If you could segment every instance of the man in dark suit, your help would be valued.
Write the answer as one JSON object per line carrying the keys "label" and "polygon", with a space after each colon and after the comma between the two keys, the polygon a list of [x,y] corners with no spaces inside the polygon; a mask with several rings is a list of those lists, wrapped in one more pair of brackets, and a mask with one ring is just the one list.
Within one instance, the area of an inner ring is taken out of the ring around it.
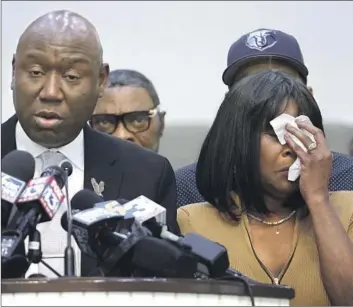
{"label": "man in dark suit", "polygon": [[[144,195],[167,208],[167,222],[171,231],[175,232],[179,231],[176,221],[176,193],[174,173],[168,159],[131,143],[92,130],[87,124],[97,103],[98,97],[102,95],[107,83],[109,68],[102,60],[102,49],[97,32],[90,22],[78,14],[66,11],[55,11],[42,16],[33,22],[21,36],[13,60],[13,77],[11,86],[16,114],[2,125],[2,145],[1,152],[2,158],[12,150],[19,149],[27,151],[36,158],[36,177],[48,166],[59,163],[64,160],[69,160],[73,166],[73,172],[69,179],[69,191],[70,197],[83,188],[90,189],[102,194],[105,200],[121,198],[130,199]],[[57,270],[63,272],[63,256],[66,240],[66,236],[60,225],[60,217],[67,207],[63,204],[52,221],[38,225],[42,235],[43,258]],[[81,276],[88,275],[96,263],[83,255],[76,260],[81,263]],[[27,275],[41,273],[45,275],[52,275],[45,267],[32,265]]]}

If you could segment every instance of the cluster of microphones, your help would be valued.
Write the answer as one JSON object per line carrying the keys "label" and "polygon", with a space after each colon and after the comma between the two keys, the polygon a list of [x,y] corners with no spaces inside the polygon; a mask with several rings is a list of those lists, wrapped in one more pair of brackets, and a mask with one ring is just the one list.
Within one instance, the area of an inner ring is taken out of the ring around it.
{"label": "cluster of microphones", "polygon": [[[227,251],[223,246],[194,233],[179,236],[169,232],[166,223],[166,209],[143,196],[128,201],[123,199],[106,201],[91,190],[84,189],[76,193],[67,204],[67,211],[62,215],[61,226],[68,233],[64,259],[64,276],[75,276],[75,263],[74,250],[71,244],[71,235],[74,238],[81,252],[96,260],[97,267],[93,268],[89,276],[190,278],[203,279],[220,279],[224,278],[241,280],[245,278],[238,272],[230,269]],[[37,224],[50,221],[63,203],[67,194],[68,177],[72,174],[72,165],[68,162],[46,168],[39,178],[34,178],[35,164],[33,156],[26,152],[17,150],[10,153],[2,159],[2,186],[1,205],[2,215],[1,268],[2,278],[23,278],[31,263],[38,263],[42,261],[41,240],[40,233],[36,228]],[[28,238],[28,252],[25,253],[24,242]],[[66,196],[61,190],[66,186]]]}

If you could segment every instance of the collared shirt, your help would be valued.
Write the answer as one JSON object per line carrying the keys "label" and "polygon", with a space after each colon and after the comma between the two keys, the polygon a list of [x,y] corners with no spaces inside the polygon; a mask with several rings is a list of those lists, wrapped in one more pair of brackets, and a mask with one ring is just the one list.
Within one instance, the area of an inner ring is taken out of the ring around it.
{"label": "collared shirt", "polygon": [[[35,143],[30,139],[24,131],[19,122],[16,124],[16,145],[17,149],[29,152],[35,159],[35,178],[39,177],[44,169],[50,165],[45,165],[44,157],[48,151],[56,152],[60,152],[63,156],[63,160],[69,161],[73,167],[73,171],[71,175],[68,179],[68,187],[70,202],[73,195],[83,189],[84,173],[84,142],[83,131],[81,131],[77,138],[70,143],[62,147],[53,149],[49,149]],[[39,224],[37,228],[41,234],[42,252],[43,254],[42,259],[51,266],[60,274],[64,275],[64,252],[67,241],[67,233],[61,228],[61,216],[67,209],[67,204],[65,200],[51,221]],[[57,276],[41,263],[37,264],[32,264],[26,274],[26,276],[39,273],[49,277],[55,277]],[[80,276],[80,252],[73,238],[72,243],[75,251],[76,261],[76,275]],[[28,239],[25,243],[26,251],[28,247]],[[64,187],[62,192],[66,195]]]}
{"label": "collared shirt", "polygon": [[[199,192],[196,185],[196,163],[185,166],[179,169],[175,172],[177,189],[177,207],[183,206],[188,204],[204,202],[205,201]],[[353,191],[353,157],[344,154],[333,152],[333,160],[332,171],[331,176],[329,182],[329,191],[343,191],[341,190]]]}

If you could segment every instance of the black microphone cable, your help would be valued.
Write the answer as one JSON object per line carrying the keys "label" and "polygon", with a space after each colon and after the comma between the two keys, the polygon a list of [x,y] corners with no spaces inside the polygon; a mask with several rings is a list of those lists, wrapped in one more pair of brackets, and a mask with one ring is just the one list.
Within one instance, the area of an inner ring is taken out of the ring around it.
{"label": "black microphone cable", "polygon": [[239,272],[231,269],[227,269],[226,274],[227,272],[227,275],[217,278],[213,279],[216,280],[224,280],[239,281],[243,284],[251,302],[251,306],[255,306],[254,296],[249,282],[250,279],[249,279],[243,275]]}

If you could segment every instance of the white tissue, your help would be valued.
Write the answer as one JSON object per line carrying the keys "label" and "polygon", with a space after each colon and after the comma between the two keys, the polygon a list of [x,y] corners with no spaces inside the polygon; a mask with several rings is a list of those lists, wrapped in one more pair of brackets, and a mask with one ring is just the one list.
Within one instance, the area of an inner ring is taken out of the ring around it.
{"label": "white tissue", "polygon": [[[286,142],[284,138],[284,134],[288,131],[285,128],[286,124],[290,124],[299,129],[295,121],[298,120],[307,122],[311,124],[310,119],[306,116],[302,115],[297,117],[296,118],[290,115],[284,113],[272,120],[270,123],[280,143],[280,144],[284,145]],[[301,166],[299,158],[298,157],[289,169],[288,178],[289,181],[296,181],[300,174]],[[294,135],[290,134],[291,137],[296,144],[300,146],[303,150],[307,152],[307,149],[301,141],[297,138]],[[315,139],[312,134],[302,128],[301,130],[305,134],[316,144]]]}

